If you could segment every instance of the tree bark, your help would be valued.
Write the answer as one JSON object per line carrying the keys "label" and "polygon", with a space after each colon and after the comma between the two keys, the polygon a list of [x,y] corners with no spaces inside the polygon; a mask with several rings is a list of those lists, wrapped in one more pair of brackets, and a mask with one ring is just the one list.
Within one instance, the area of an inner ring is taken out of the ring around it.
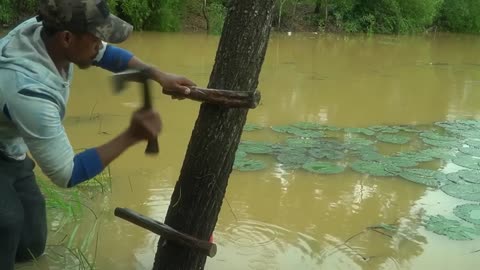
{"label": "tree bark", "polygon": [[[201,105],[199,116],[195,124],[180,175],[175,187],[165,221],[166,224],[181,232],[203,240],[208,240],[215,227],[225,194],[243,127],[247,118],[248,109],[242,108],[229,108],[205,103]],[[257,88],[259,75],[264,59],[269,39],[274,5],[275,0],[235,0],[230,3],[208,88],[221,89],[229,89],[239,91],[250,91]],[[153,270],[162,270],[203,269],[206,261],[206,256],[195,250],[169,242],[162,238],[159,241]]]}

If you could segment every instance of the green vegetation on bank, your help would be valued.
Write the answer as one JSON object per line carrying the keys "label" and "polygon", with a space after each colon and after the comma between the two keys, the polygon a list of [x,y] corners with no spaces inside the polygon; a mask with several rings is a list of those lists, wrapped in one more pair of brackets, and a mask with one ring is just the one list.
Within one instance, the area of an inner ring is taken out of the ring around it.
{"label": "green vegetation on bank", "polygon": [[[475,0],[326,0],[277,0],[275,11],[274,28],[278,31],[317,31],[340,32],[397,33],[415,33],[429,31],[446,31],[476,33],[480,33],[480,1]],[[207,31],[214,34],[221,33],[222,28],[230,0],[108,0],[110,6],[115,14],[131,22],[137,30],[172,31]],[[14,25],[24,18],[35,14],[37,0],[0,0],[0,25],[9,26]]]}

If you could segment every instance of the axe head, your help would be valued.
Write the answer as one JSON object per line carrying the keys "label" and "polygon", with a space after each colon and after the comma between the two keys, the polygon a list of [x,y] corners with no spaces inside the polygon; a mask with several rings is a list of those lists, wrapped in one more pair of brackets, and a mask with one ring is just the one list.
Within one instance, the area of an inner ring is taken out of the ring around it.
{"label": "axe head", "polygon": [[123,91],[126,87],[127,83],[130,82],[147,83],[147,81],[149,77],[146,70],[132,69],[117,73],[112,76],[113,82],[113,89],[114,93],[119,93]]}

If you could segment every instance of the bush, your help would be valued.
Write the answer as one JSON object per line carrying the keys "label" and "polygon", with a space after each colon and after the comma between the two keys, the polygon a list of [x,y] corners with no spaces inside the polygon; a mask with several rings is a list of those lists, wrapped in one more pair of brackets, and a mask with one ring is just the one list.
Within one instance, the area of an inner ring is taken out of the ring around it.
{"label": "bush", "polygon": [[459,32],[480,32],[480,0],[445,0],[441,12],[441,17],[439,21],[440,26],[452,31]]}

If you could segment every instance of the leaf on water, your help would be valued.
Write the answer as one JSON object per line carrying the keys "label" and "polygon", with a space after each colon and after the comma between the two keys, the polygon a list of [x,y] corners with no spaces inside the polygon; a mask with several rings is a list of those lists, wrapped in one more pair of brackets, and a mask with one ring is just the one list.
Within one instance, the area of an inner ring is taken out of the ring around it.
{"label": "leaf on water", "polygon": [[454,142],[458,141],[458,138],[453,137],[449,136],[445,136],[438,133],[433,132],[431,131],[427,131],[429,132],[424,132],[420,133],[420,136],[425,139],[435,140],[440,141],[445,141]]}
{"label": "leaf on water", "polygon": [[457,141],[438,140],[436,140],[428,138],[422,138],[422,141],[426,144],[438,147],[447,148],[456,148],[459,146],[459,142]]}
{"label": "leaf on water", "polygon": [[267,166],[263,161],[257,160],[246,159],[243,159],[239,160],[235,160],[233,167],[233,169],[235,169],[241,171],[257,171],[265,169]]}
{"label": "leaf on water", "polygon": [[472,240],[476,238],[480,234],[480,230],[477,228],[468,227],[463,225],[460,221],[448,219],[440,215],[435,216],[428,216],[428,219],[425,224],[426,230],[431,231],[437,234],[444,235],[453,240]]}
{"label": "leaf on water", "polygon": [[384,160],[386,156],[383,155],[369,148],[366,148],[362,150],[361,149],[359,154],[361,159],[365,161],[380,161]]}
{"label": "leaf on water", "polygon": [[455,183],[462,184],[469,183],[480,184],[480,171],[474,170],[461,170],[459,171],[447,174],[447,179]]}
{"label": "leaf on water", "polygon": [[463,153],[471,156],[480,157],[480,148],[472,147],[461,147],[460,146],[459,151]]}
{"label": "leaf on water", "polygon": [[421,152],[400,152],[396,154],[395,153],[394,157],[402,158],[411,160],[417,162],[426,162],[434,160],[435,159],[431,156]]}
{"label": "leaf on water", "polygon": [[364,146],[368,145],[372,145],[375,143],[371,140],[370,140],[363,138],[353,137],[355,138],[350,138],[346,140],[347,148],[351,148],[348,146],[353,146],[360,145]]}
{"label": "leaf on water", "polygon": [[279,126],[273,126],[272,129],[273,130],[277,132],[284,133],[292,134],[297,136],[309,138],[317,138],[324,137],[325,133],[321,131],[317,130],[307,130],[299,128],[294,126],[288,125],[283,125]]}
{"label": "leaf on water", "polygon": [[411,137],[399,135],[383,134],[378,134],[376,137],[378,140],[386,143],[399,144],[405,144],[409,142]]}
{"label": "leaf on water", "polygon": [[405,179],[416,183],[421,184],[432,187],[440,187],[446,182],[446,178],[444,174],[438,171],[434,170],[424,169],[413,168],[411,169],[405,169],[398,175]]}
{"label": "leaf on water", "polygon": [[259,126],[261,125],[250,123],[248,123],[244,125],[243,130],[244,131],[254,131],[261,130],[265,127]]}
{"label": "leaf on water", "polygon": [[336,150],[329,149],[323,148],[314,148],[316,149],[311,149],[308,151],[310,155],[316,158],[317,159],[322,159],[324,158],[332,160],[339,160],[344,158],[345,156],[344,152],[343,152]]}
{"label": "leaf on water", "polygon": [[298,123],[294,123],[292,126],[302,129],[313,130],[322,130],[337,131],[341,130],[340,128],[332,126],[324,125],[318,123],[306,122],[300,122]]}
{"label": "leaf on water", "polygon": [[476,148],[480,148],[480,140],[472,139],[468,139],[470,140],[465,141],[465,145],[466,144],[471,147]]}
{"label": "leaf on water", "polygon": [[343,172],[346,168],[333,163],[328,162],[312,161],[314,162],[309,162],[304,164],[302,167],[306,170],[313,173],[324,174],[337,174]]}
{"label": "leaf on water", "polygon": [[389,156],[379,161],[386,163],[389,163],[398,167],[413,167],[418,165],[418,164],[415,160],[402,157]]}
{"label": "leaf on water", "polygon": [[375,134],[375,132],[374,131],[367,128],[345,128],[345,132],[352,133],[359,133],[370,136]]}
{"label": "leaf on water", "polygon": [[304,147],[305,148],[311,148],[315,147],[319,144],[318,141],[306,138],[299,138],[295,137],[293,138],[288,138],[286,141],[287,145],[294,148]]}
{"label": "leaf on water", "polygon": [[448,184],[441,187],[441,190],[447,194],[453,197],[462,199],[470,201],[475,201],[479,202],[480,200],[480,184],[457,184],[451,183],[453,184]]}
{"label": "leaf on water", "polygon": [[246,158],[247,154],[247,153],[243,151],[239,151],[237,150],[235,154],[235,160],[239,159],[243,159]]}
{"label": "leaf on water", "polygon": [[480,159],[475,158],[469,155],[458,153],[455,158],[451,161],[457,165],[467,168],[473,169],[476,170],[480,170]]}
{"label": "leaf on water", "polygon": [[454,214],[458,217],[468,222],[478,225],[480,225],[480,204],[463,204],[465,205],[460,205],[454,208]]}
{"label": "leaf on water", "polygon": [[308,162],[314,161],[314,158],[311,157],[304,153],[292,152],[288,153],[282,153],[278,155],[277,156],[277,160],[282,164],[288,167],[289,168],[298,168],[302,166],[304,164]]}
{"label": "leaf on water", "polygon": [[393,176],[398,175],[396,174],[402,170],[398,167],[391,164],[387,164],[375,161],[366,161],[360,160],[352,163],[350,166],[354,171],[375,176]]}
{"label": "leaf on water", "polygon": [[431,148],[420,151],[420,153],[431,157],[434,158],[445,160],[450,160],[455,157],[455,155],[453,151],[449,149],[441,148]]}
{"label": "leaf on water", "polygon": [[397,133],[401,130],[393,126],[384,126],[379,125],[375,126],[372,126],[367,129],[369,129],[375,132],[386,133],[395,134],[393,133]]}
{"label": "leaf on water", "polygon": [[242,141],[239,145],[238,150],[241,151],[248,153],[257,154],[269,154],[273,152],[273,144],[268,142],[245,141],[244,141]]}

